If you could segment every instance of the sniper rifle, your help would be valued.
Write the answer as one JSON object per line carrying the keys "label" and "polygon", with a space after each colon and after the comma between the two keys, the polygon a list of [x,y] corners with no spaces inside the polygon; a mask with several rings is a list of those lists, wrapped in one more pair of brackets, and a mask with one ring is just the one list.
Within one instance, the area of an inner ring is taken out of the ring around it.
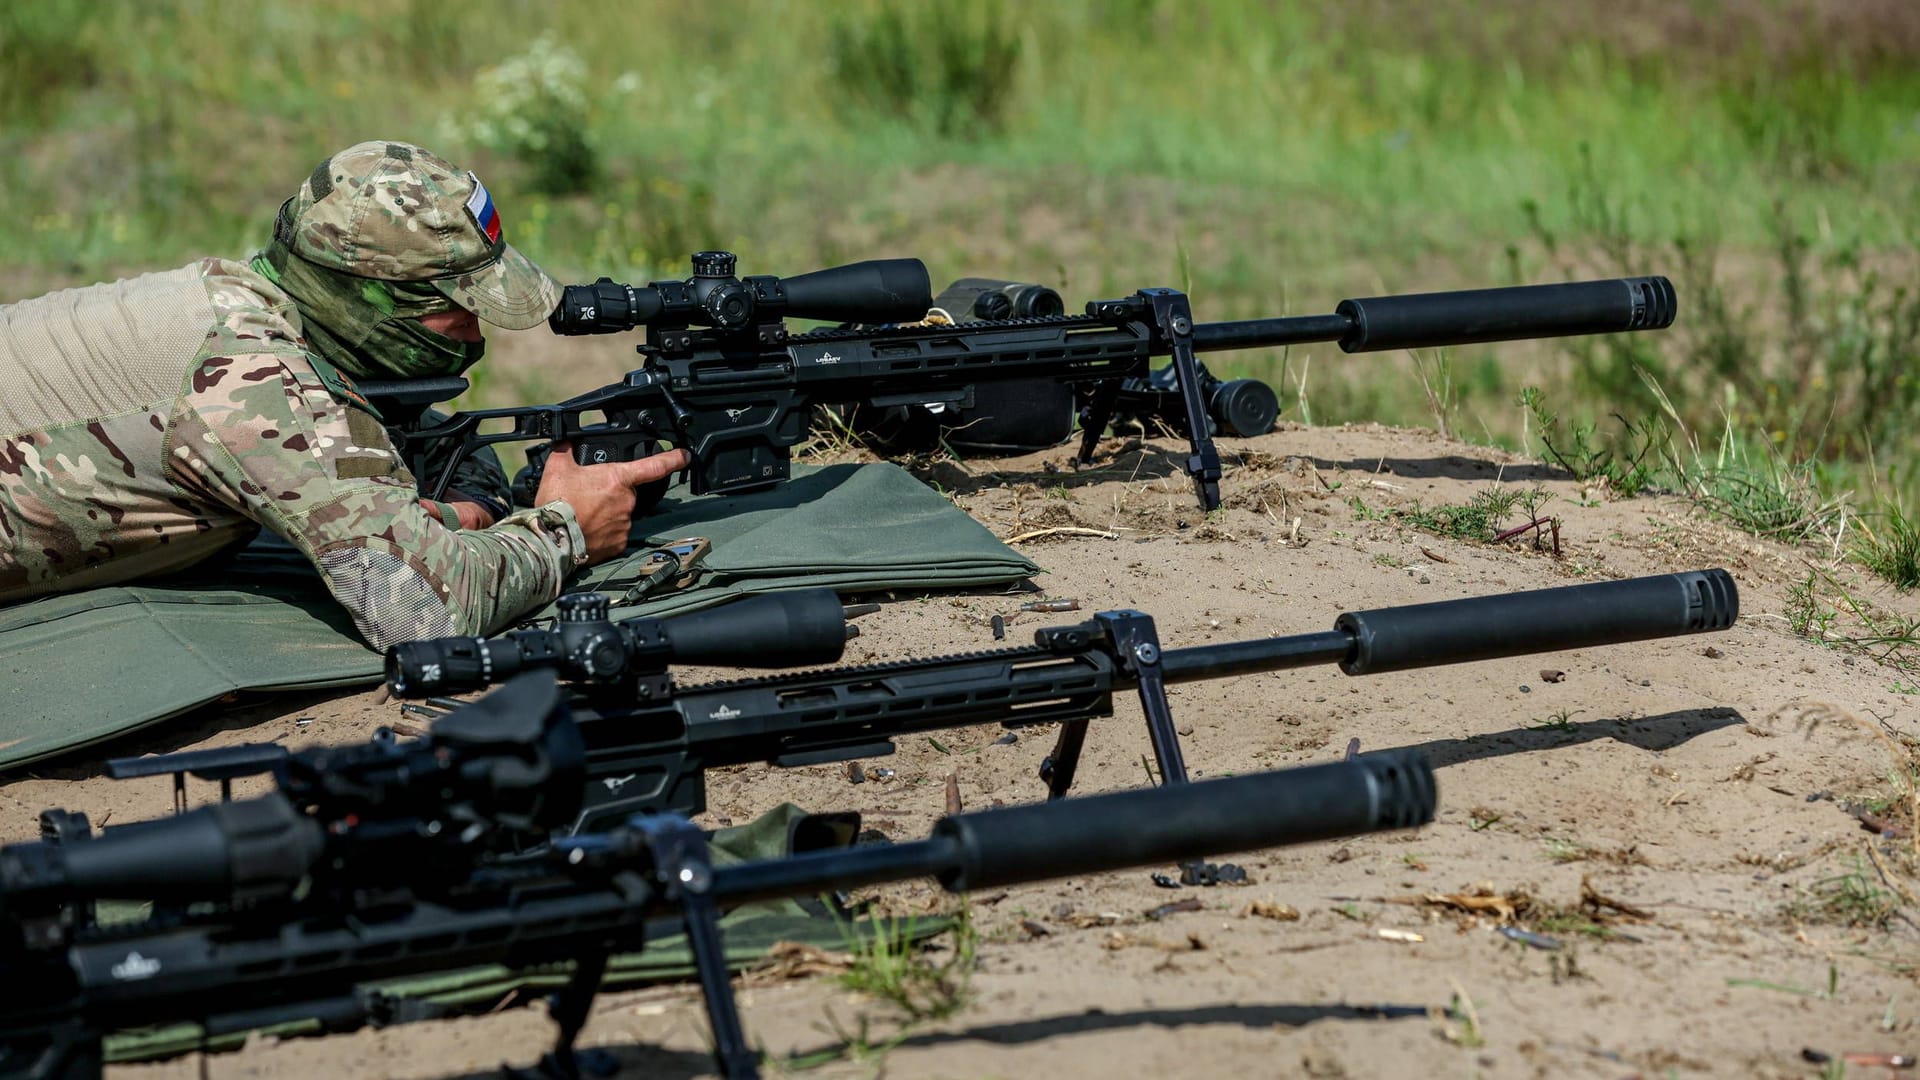
{"label": "sniper rifle", "polygon": [[[396,696],[459,705],[433,696],[479,689],[528,669],[554,669],[572,687],[574,720],[585,744],[584,793],[573,829],[597,830],[641,812],[705,810],[707,769],[754,762],[800,766],[887,755],[902,736],[973,724],[1062,725],[1039,773],[1053,799],[1068,793],[1092,719],[1113,715],[1115,692],[1137,691],[1160,776],[1169,785],[1186,781],[1187,772],[1165,688],[1168,684],[1334,663],[1347,675],[1363,675],[1727,629],[1738,615],[1737,589],[1725,570],[1712,569],[1343,614],[1330,631],[1163,650],[1152,617],[1137,611],[1106,611],[1081,624],[1038,629],[1033,646],[695,685],[676,685],[667,671],[671,663],[727,663],[730,657],[752,657],[764,667],[838,654],[845,636],[837,599],[828,589],[774,594],[691,615],[609,622],[605,600],[594,595],[570,597],[554,630],[520,630],[492,639],[453,637],[401,644],[388,653],[388,684]],[[268,744],[110,762],[110,776],[174,773],[177,786],[189,771],[210,780],[279,768],[289,757],[284,747]],[[1182,866],[1183,883],[1208,883],[1206,866]]]}
{"label": "sniper rifle", "polygon": [[[1331,341],[1348,353],[1665,328],[1675,318],[1676,294],[1664,276],[1343,300],[1333,314],[1196,324],[1186,294],[1161,287],[1087,304],[1085,313],[918,326],[933,301],[926,266],[916,259],[874,260],[800,275],[735,277],[735,255],[711,250],[692,256],[693,277],[638,286],[607,280],[566,287],[548,324],[559,335],[605,334],[645,327],[644,364],[619,381],[560,403],[467,411],[405,435],[401,447],[428,498],[443,498],[460,463],[481,447],[506,442],[566,442],[580,464],[635,459],[668,444],[689,450],[691,493],[731,493],[766,487],[788,479],[791,448],[805,439],[815,406],[968,404],[977,385],[1043,377],[1091,387],[1081,421],[1080,464],[1089,464],[1128,383],[1139,390],[1127,408],[1158,401],[1190,443],[1183,465],[1205,509],[1217,508],[1222,467],[1208,420],[1213,388],[1201,376],[1197,353]],[[462,379],[362,384],[360,390],[384,409],[448,400],[466,388]],[[838,321],[859,326],[790,333],[787,318]],[[1171,386],[1148,384],[1154,356],[1171,357]],[[536,491],[543,453],[535,448],[523,490]],[[643,506],[659,498],[664,480],[643,491]],[[429,458],[445,462],[436,477],[425,475]],[[436,446],[453,439],[454,453],[435,457]]]}

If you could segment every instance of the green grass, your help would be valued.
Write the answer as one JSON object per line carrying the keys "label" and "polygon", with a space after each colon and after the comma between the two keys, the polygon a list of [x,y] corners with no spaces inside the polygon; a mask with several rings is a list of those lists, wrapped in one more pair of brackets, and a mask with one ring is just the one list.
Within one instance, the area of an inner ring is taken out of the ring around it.
{"label": "green grass", "polygon": [[1428,508],[1417,501],[1408,507],[1387,511],[1386,517],[1425,531],[1455,540],[1490,541],[1497,535],[1502,524],[1518,510],[1524,510],[1531,521],[1547,497],[1542,489],[1523,490],[1507,486],[1495,485],[1474,494],[1466,504],[1444,504]]}
{"label": "green grass", "polygon": [[1856,857],[1848,871],[1816,881],[1785,907],[1784,915],[1797,922],[1825,923],[1856,927],[1884,929],[1901,909],[1900,898],[1892,891],[1876,884],[1873,870]]}
{"label": "green grass", "polygon": [[1436,1018],[1439,1022],[1438,1033],[1447,1042],[1468,1049],[1476,1049],[1485,1046],[1485,1036],[1476,1007],[1464,989],[1456,980],[1454,984],[1455,991],[1446,1008],[1437,1012]]}
{"label": "green grass", "polygon": [[1844,580],[1837,572],[1810,566],[1806,576],[1788,587],[1784,615],[1791,631],[1829,647],[1866,656],[1897,674],[1911,675],[1920,671],[1920,618],[1888,612],[1862,597],[1858,585]]}
{"label": "green grass", "polygon": [[943,950],[941,959],[934,960],[928,947],[914,934],[910,923],[902,926],[881,925],[859,943],[848,971],[834,977],[843,987],[873,999],[893,1010],[904,1024],[943,1019],[961,1010],[971,999],[971,979],[976,960],[979,933],[972,920],[970,908],[963,906],[952,918],[951,947]]}
{"label": "green grass", "polygon": [[1573,734],[1577,730],[1572,718],[1583,710],[1561,709],[1545,717],[1531,721],[1528,726],[1532,729],[1550,731],[1565,734]]}
{"label": "green grass", "polygon": [[[1019,244],[1018,199],[1053,205],[1094,228],[1158,221],[1154,235],[1070,262],[1076,292],[1102,291],[1107,272],[1171,271],[1177,242],[1193,253],[1192,287],[1225,316],[1269,309],[1294,280],[1405,289],[1428,280],[1418,265],[1440,260],[1465,280],[1498,276],[1525,203],[1564,245],[1578,244],[1591,216],[1569,198],[1587,147],[1623,207],[1628,235],[1658,241],[1708,219],[1733,241],[1764,242],[1767,210],[1779,194],[1806,194],[1845,235],[1894,236],[1911,220],[1912,96],[1920,77],[1854,26],[1787,56],[1750,50],[1723,56],[1679,35],[1632,54],[1608,22],[1572,12],[1545,19],[1518,1],[1426,5],[1427,33],[1383,38],[1366,13],[1381,4],[1095,1],[1026,6],[997,0],[936,11],[894,0],[758,5],[751,14],[678,3],[487,5],[472,19],[420,0],[339,0],[326,6],[198,0],[168,5],[22,0],[0,15],[0,101],[9,107],[5,180],[29,229],[13,258],[45,267],[131,265],[252,241],[289,183],[329,150],[377,131],[406,135],[510,173],[515,223],[543,204],[556,264],[581,270],[602,233],[657,228],[676,206],[633,207],[657,179],[710,189],[720,234],[788,273],[827,254],[859,255],[843,224],[969,259],[1016,240],[1007,271],[1046,277],[1064,260],[1041,236]],[[549,138],[486,137],[481,124],[509,95],[496,70],[532,59],[535,88],[516,99]],[[548,173],[555,144],[606,174],[591,194],[533,203],[528,192],[569,188]],[[908,203],[892,196],[930,169],[948,174]],[[551,45],[577,58],[578,76],[557,69]],[[1224,216],[1203,210],[1224,195]]]}
{"label": "green grass", "polygon": [[1920,524],[1897,504],[1887,504],[1882,509],[1879,522],[1860,521],[1862,538],[1856,542],[1854,551],[1856,560],[1903,591],[1920,586]]}
{"label": "green grass", "polygon": [[[1216,355],[1216,372],[1269,379],[1292,417],[1435,425],[1461,436],[1534,452],[1619,496],[1650,487],[1685,491],[1742,527],[1791,540],[1823,539],[1845,493],[1873,491],[1895,506],[1920,498],[1911,474],[1884,467],[1920,456],[1920,109],[1920,61],[1897,44],[1920,39],[1878,7],[1741,0],[1541,8],[1516,0],[1409,5],[1381,0],[1074,0],[927,5],[894,0],[726,5],[485,2],[459,11],[424,1],[23,0],[0,6],[0,187],[0,296],[9,299],[257,246],[277,206],[325,153],[369,137],[423,142],[489,178],[511,239],[564,279],[683,277],[690,250],[728,246],[748,273],[790,274],[865,257],[918,254],[937,280],[991,273],[1062,287],[1072,304],[1153,284],[1187,288],[1203,321],[1329,311],[1343,296],[1647,273],[1674,277],[1682,316],[1670,332],[1348,357],[1328,345]],[[1915,540],[1890,517],[1856,554],[1896,582],[1913,578]],[[506,376],[478,388],[469,404],[498,404],[516,391]],[[556,393],[586,388],[543,368]]]}
{"label": "green grass", "polygon": [[881,1070],[886,1056],[923,1024],[952,1016],[972,1001],[971,978],[975,967],[979,935],[968,905],[948,919],[951,945],[938,960],[911,920],[878,922],[868,934],[856,934],[848,927],[850,968],[832,978],[840,985],[882,1007],[884,1016],[861,1009],[849,1025],[829,1010],[822,1027],[837,1045],[798,1058],[763,1057],[766,1064],[781,1074],[802,1072],[837,1061],[861,1062]]}

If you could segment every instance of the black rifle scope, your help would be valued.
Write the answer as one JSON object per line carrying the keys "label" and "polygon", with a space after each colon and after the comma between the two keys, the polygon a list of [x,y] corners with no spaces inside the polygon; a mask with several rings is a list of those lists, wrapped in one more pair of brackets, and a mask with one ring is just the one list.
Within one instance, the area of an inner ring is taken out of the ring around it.
{"label": "black rifle scope", "polygon": [[399,644],[387,654],[386,671],[389,688],[397,698],[418,698],[478,689],[505,680],[526,669],[553,668],[569,682],[602,687],[622,686],[637,677],[663,671],[668,664],[703,664],[759,668],[783,668],[829,663],[841,658],[846,637],[844,610],[831,588],[750,597],[710,611],[671,617],[609,621],[609,600],[598,592],[563,595],[555,628],[515,631],[497,638],[450,637]]}
{"label": "black rifle scope", "polygon": [[704,251],[692,255],[693,276],[684,281],[661,281],[638,287],[603,277],[591,285],[564,286],[561,301],[548,322],[554,334],[580,335],[622,332],[641,325],[708,326],[727,332],[741,331],[760,321],[796,318],[865,323],[888,323],[922,319],[932,302],[929,272],[919,259],[870,260],[786,278],[765,275],[736,278],[736,255],[722,251]]}
{"label": "black rifle scope", "polygon": [[[51,810],[42,815],[44,842],[0,848],[0,910],[27,911],[73,900],[115,899],[240,904],[288,898],[324,866],[330,887],[424,885],[458,879],[469,871],[477,850],[514,851],[577,817],[587,779],[585,742],[552,675],[539,672],[444,716],[419,740],[401,743],[390,738],[292,753],[274,745],[277,791],[258,798],[216,804],[161,819],[110,827],[93,836],[83,815]],[[213,751],[166,755],[161,764],[188,769]],[[358,857],[330,863],[334,851],[355,853]]]}

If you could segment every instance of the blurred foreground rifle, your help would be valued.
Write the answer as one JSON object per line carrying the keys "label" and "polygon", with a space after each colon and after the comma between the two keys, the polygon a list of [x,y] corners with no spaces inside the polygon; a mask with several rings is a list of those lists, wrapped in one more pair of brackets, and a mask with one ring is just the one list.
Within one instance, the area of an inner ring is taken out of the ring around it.
{"label": "blurred foreground rifle", "polygon": [[[707,1005],[721,1075],[757,1076],[729,984],[716,911],[725,906],[930,876],[952,893],[1415,826],[1431,820],[1436,796],[1430,766],[1415,753],[1385,753],[1277,772],[944,818],[925,841],[810,852],[779,859],[713,866],[704,833],[676,814],[635,816],[605,831],[572,836],[528,855],[504,853],[498,838],[574,819],[586,764],[583,741],[551,673],[531,673],[437,723],[424,740],[305,752],[286,761],[275,793],[94,833],[82,814],[46,811],[41,842],[0,848],[0,1075],[90,1080],[101,1076],[103,1036],[125,1028],[194,1021],[208,1037],[296,1020],[338,1031],[408,1019],[403,1004],[366,985],[380,979],[493,964],[519,969],[571,960],[575,972],[552,1006],[560,1035],[543,1071],[558,1078],[580,1075],[573,1049],[611,954],[641,948],[667,917],[684,926]],[[96,923],[92,908],[100,900],[153,901],[156,913],[134,922]]]}
{"label": "blurred foreground rifle", "polygon": [[[876,260],[791,277],[735,277],[736,256],[712,250],[693,255],[692,278],[635,286],[607,280],[567,287],[549,325],[559,335],[602,334],[646,327],[645,364],[616,383],[555,404],[469,411],[408,435],[402,447],[428,498],[442,498],[459,463],[481,446],[518,441],[568,442],[581,464],[634,459],[669,444],[690,450],[693,494],[738,492],[772,485],[788,478],[790,448],[805,439],[815,405],[967,405],[976,386],[1040,377],[1088,387],[1078,462],[1086,465],[1121,404],[1123,382],[1136,381],[1132,408],[1159,407],[1190,440],[1184,465],[1205,509],[1218,507],[1221,464],[1211,436],[1210,398],[1197,353],[1334,341],[1347,353],[1664,328],[1675,315],[1675,293],[1664,276],[1344,300],[1334,314],[1196,324],[1186,294],[1166,288],[1144,289],[1122,299],[1090,302],[1083,316],[1056,315],[943,325],[892,325],[923,320],[933,299],[926,267],[917,259]],[[361,391],[387,411],[449,399],[466,388],[462,379],[362,384]],[[787,317],[866,325],[790,334]],[[1153,356],[1171,357],[1171,388],[1148,385]],[[456,450],[433,478],[424,473],[436,444],[456,439]],[[535,449],[523,490],[535,492],[543,453]],[[1164,399],[1139,396],[1177,394],[1177,411]],[[657,501],[664,481],[644,495]]]}

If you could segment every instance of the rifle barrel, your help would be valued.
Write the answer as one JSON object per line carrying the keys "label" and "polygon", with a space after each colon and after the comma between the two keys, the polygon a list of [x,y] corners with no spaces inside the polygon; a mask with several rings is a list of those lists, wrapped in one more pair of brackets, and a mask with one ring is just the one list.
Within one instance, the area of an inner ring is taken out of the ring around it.
{"label": "rifle barrel", "polygon": [[1343,300],[1333,314],[1199,324],[1193,330],[1195,351],[1212,351],[1334,341],[1347,353],[1660,329],[1672,324],[1677,304],[1674,288],[1666,277],[1651,276]]}

